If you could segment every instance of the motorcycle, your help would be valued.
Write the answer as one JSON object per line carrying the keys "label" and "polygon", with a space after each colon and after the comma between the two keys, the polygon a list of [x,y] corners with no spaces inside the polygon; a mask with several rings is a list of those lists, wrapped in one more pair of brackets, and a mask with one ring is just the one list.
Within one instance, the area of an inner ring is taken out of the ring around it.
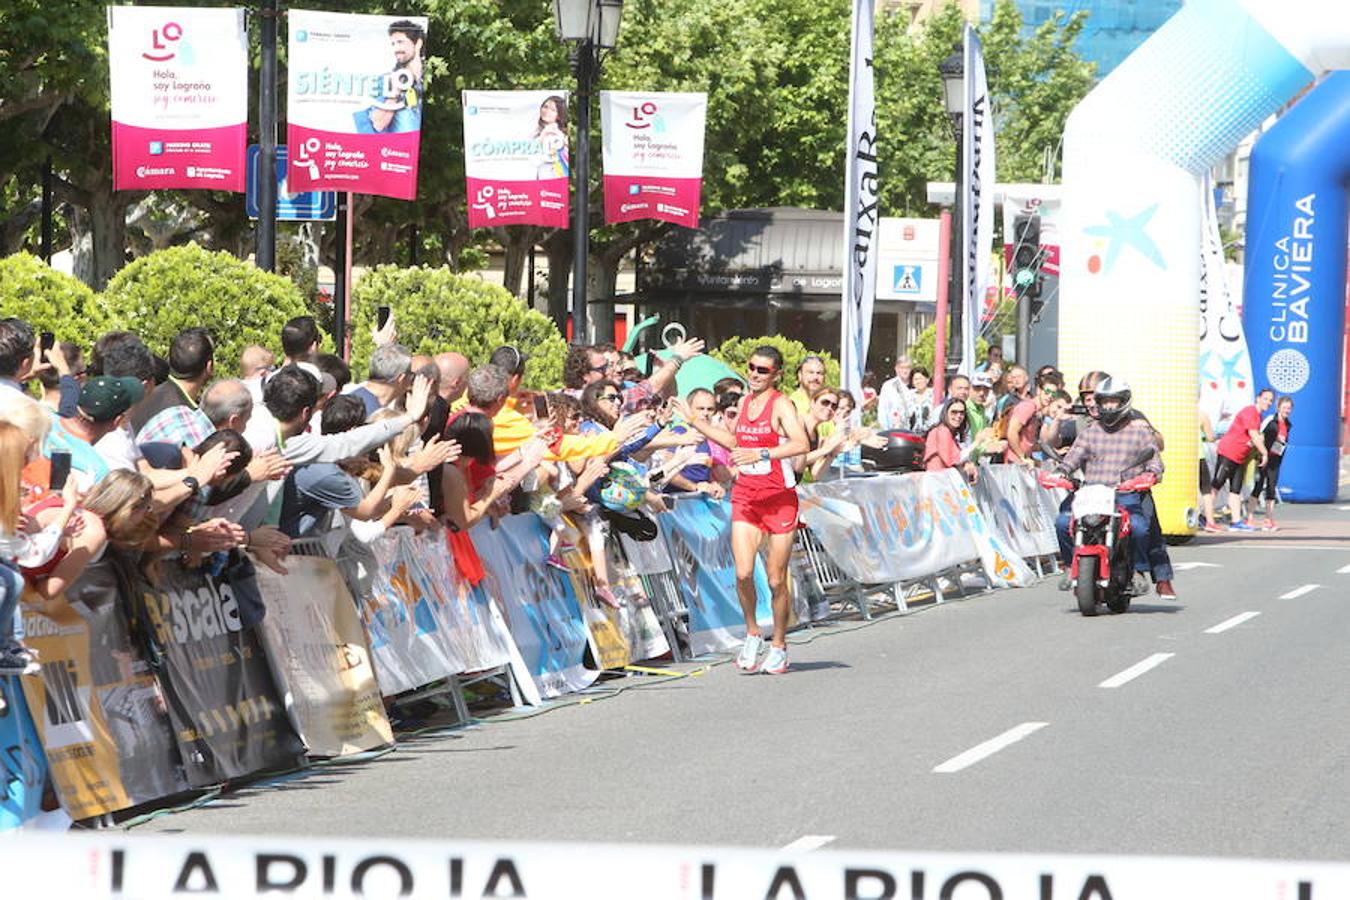
{"label": "motorcycle", "polygon": [[1151,472],[1127,480],[1114,487],[1100,484],[1082,485],[1074,480],[1049,473],[1042,473],[1039,480],[1043,487],[1068,490],[1073,493],[1069,531],[1074,544],[1070,575],[1080,614],[1095,617],[1099,603],[1105,603],[1110,612],[1118,614],[1128,611],[1131,599],[1146,590],[1135,589],[1130,516],[1116,501],[1117,493],[1144,492],[1158,482]]}

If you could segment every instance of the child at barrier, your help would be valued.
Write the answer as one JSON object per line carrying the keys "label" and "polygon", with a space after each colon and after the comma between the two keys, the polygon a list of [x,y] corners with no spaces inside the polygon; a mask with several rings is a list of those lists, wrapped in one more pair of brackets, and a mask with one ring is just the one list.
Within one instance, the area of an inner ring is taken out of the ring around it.
{"label": "child at barrier", "polygon": [[8,422],[0,422],[0,674],[34,674],[41,669],[33,653],[16,637],[15,624],[19,601],[26,582],[20,568],[37,568],[47,563],[57,555],[64,532],[78,501],[74,479],[68,480],[63,488],[59,513],[49,525],[41,526],[21,511],[23,469],[37,454],[37,444],[20,428]]}
{"label": "child at barrier", "polygon": [[[733,432],[694,417],[686,402],[677,402],[677,409],[701,434],[731,450],[738,474],[732,493],[732,548],[736,567],[737,589],[748,633],[736,663],[745,672],[786,673],[789,664],[785,642],[791,601],[786,572],[797,528],[798,499],[790,460],[809,451],[807,434],[792,402],[776,389],[784,364],[779,349],[766,344],[755,349],[747,364],[750,394],[741,401]],[[773,627],[772,643],[762,664],[758,656],[765,646],[756,617],[757,598],[754,574],[760,546],[767,539],[766,571],[772,595]]]}

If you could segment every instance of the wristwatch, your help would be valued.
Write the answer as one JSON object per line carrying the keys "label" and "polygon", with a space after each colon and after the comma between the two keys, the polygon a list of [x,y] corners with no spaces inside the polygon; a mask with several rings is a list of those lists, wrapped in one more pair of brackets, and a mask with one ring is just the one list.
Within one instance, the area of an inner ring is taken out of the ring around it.
{"label": "wristwatch", "polygon": [[200,482],[194,477],[189,475],[182,478],[182,483],[186,485],[189,488],[191,496],[196,496],[200,491]]}
{"label": "wristwatch", "polygon": [[766,462],[770,460],[770,451],[766,448],[760,448],[760,459]]}

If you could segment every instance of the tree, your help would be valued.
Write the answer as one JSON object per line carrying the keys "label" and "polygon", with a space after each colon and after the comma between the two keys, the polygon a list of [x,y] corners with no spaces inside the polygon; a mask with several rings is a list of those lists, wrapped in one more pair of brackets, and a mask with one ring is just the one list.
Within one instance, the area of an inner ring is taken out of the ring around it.
{"label": "tree", "polygon": [[215,342],[216,370],[221,375],[236,373],[241,351],[249,344],[261,344],[280,352],[280,328],[290,318],[308,313],[307,306],[295,284],[285,277],[265,272],[227,253],[208,251],[194,244],[158,251],[133,261],[114,276],[102,298],[114,326],[136,332],[153,349],[163,354],[176,333],[190,326],[207,327]]}
{"label": "tree", "polygon": [[503,289],[472,276],[458,274],[445,267],[436,268],[380,266],[366,273],[353,289],[352,320],[352,364],[359,372],[368,363],[373,347],[372,331],[379,305],[391,306],[398,332],[412,352],[429,355],[445,351],[457,351],[476,363],[485,362],[495,348],[509,343],[529,356],[525,385],[535,389],[557,388],[561,383],[562,365],[568,348],[552,321]]}
{"label": "tree", "polygon": [[744,373],[747,362],[757,347],[764,345],[774,346],[783,354],[784,367],[780,390],[787,392],[794,391],[798,386],[796,371],[806,357],[813,355],[821,357],[826,363],[825,385],[840,385],[840,365],[829,352],[810,350],[800,342],[776,335],[770,336],[733,338],[725,341],[709,354],[725,363],[738,373]]}
{"label": "tree", "polygon": [[37,331],[53,331],[60,340],[68,340],[88,349],[106,329],[107,320],[103,309],[93,291],[77,279],[54,270],[37,258],[26,253],[18,253],[0,260],[0,307],[6,316],[15,316],[27,322]]}

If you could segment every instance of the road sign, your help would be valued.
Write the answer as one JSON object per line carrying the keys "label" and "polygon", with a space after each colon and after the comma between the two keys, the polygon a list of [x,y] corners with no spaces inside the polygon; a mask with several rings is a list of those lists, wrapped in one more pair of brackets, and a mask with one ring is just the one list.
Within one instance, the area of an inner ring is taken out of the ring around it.
{"label": "road sign", "polygon": [[893,266],[893,291],[897,294],[919,294],[922,290],[923,265],[919,264],[903,264]]}
{"label": "road sign", "polygon": [[[327,191],[290,193],[287,189],[286,173],[287,169],[287,149],[285,145],[277,145],[276,152],[277,215],[278,221],[300,221],[333,220],[336,216],[336,192]],[[251,144],[248,148],[246,174],[246,211],[249,218],[256,219],[259,214],[259,172],[260,146]]]}

